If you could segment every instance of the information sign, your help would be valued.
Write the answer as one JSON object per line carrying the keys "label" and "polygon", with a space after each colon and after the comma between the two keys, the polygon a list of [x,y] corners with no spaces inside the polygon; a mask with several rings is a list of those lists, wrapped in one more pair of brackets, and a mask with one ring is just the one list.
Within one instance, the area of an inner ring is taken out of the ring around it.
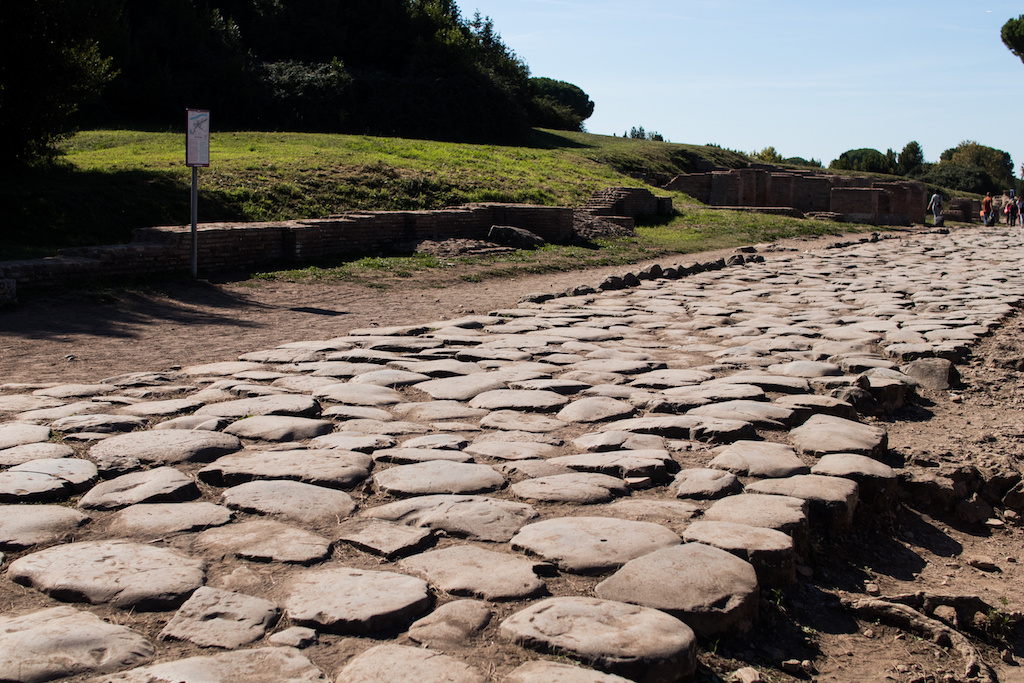
{"label": "information sign", "polygon": [[187,130],[186,167],[208,167],[210,163],[209,139],[210,135],[210,112],[206,110],[187,109]]}

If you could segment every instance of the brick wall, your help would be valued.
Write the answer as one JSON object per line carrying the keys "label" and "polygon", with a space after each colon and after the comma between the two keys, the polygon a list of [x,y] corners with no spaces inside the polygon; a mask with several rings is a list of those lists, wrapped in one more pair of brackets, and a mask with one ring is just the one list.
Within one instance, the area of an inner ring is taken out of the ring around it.
{"label": "brick wall", "polygon": [[[484,239],[492,225],[509,225],[529,230],[550,242],[566,242],[572,233],[573,212],[571,208],[491,203],[474,204],[442,211],[379,212],[354,213],[320,219],[257,223],[206,223],[197,227],[198,259],[200,273],[235,270],[276,263],[304,265],[325,257],[352,254],[409,253],[419,240],[457,238]],[[12,280],[20,290],[60,287],[91,280],[188,271],[191,263],[191,226],[166,226],[136,229],[131,244],[61,250],[55,258],[0,262],[0,280]]]}

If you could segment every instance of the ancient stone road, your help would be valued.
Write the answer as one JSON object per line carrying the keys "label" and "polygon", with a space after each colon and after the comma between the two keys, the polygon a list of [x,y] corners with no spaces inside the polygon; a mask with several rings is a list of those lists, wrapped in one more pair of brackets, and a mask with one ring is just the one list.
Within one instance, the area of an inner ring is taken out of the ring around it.
{"label": "ancient stone road", "polygon": [[673,268],[634,287],[581,293],[481,315],[399,328],[353,330],[348,337],[296,342],[176,373],[156,367],[86,385],[3,386],[0,416],[0,547],[7,552],[3,593],[14,608],[0,616],[0,672],[22,682],[91,674],[103,681],[377,681],[390,680],[509,681],[684,680],[692,675],[700,642],[748,630],[758,619],[759,591],[795,582],[813,535],[849,530],[858,505],[878,509],[893,504],[897,472],[884,463],[888,435],[863,413],[900,404],[918,380],[941,383],[948,366],[1010,314],[1024,296],[1019,238],[1006,232],[966,229],[944,234],[919,234],[809,253],[764,249],[741,265],[683,275]]}

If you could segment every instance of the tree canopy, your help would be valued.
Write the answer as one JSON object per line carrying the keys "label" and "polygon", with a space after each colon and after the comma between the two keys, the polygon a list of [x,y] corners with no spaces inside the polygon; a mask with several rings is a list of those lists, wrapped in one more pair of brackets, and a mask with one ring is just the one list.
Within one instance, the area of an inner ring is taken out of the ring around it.
{"label": "tree canopy", "polygon": [[[0,110],[5,129],[19,125],[5,117],[47,124],[47,133],[25,129],[23,134],[43,146],[70,129],[72,112],[84,110],[90,124],[152,126],[178,125],[186,107],[215,110],[219,127],[359,133],[473,141],[513,139],[533,126],[580,130],[595,106],[580,88],[564,81],[532,78],[528,66],[504,43],[489,17],[463,18],[455,0],[91,0],[9,0],[0,6]],[[26,116],[26,101],[35,100],[38,115]]]}

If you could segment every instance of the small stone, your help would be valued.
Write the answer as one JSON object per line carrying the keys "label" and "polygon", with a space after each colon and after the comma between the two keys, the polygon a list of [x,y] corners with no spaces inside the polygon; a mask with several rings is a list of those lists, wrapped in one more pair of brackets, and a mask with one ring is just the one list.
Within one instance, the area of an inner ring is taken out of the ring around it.
{"label": "small stone", "polygon": [[165,639],[186,640],[202,647],[219,647],[229,649],[236,649],[262,638],[268,629],[273,627],[280,615],[280,607],[267,600],[207,586],[202,586],[196,590],[171,618],[159,636]]}
{"label": "small stone", "polygon": [[273,634],[266,639],[273,645],[303,649],[317,643],[318,639],[317,632],[313,629],[305,627],[294,626]]}
{"label": "small stone", "polygon": [[975,556],[972,556],[967,559],[968,565],[985,572],[1001,572],[1002,570],[994,560],[994,559],[986,555],[979,555]]}

